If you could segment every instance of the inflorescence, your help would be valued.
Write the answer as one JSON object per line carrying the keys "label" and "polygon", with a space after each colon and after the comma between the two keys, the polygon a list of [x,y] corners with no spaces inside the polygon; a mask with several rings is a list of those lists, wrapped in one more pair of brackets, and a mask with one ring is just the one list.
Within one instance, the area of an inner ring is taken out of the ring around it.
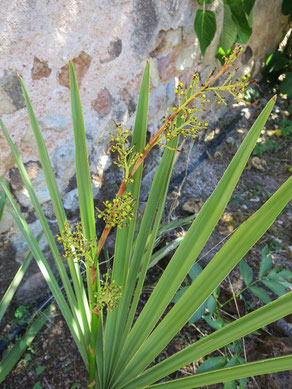
{"label": "inflorescence", "polygon": [[[214,94],[217,99],[218,104],[222,103],[226,105],[225,99],[221,94],[225,92],[230,94],[239,102],[244,102],[243,97],[243,93],[245,89],[250,83],[250,74],[245,75],[240,79],[238,78],[234,81],[233,79],[238,69],[233,69],[235,70],[226,72],[227,78],[221,85],[213,86],[212,79],[214,72],[202,83],[199,72],[194,72],[189,88],[180,81],[175,89],[175,93],[177,97],[177,106],[173,107],[173,111],[178,113],[173,120],[164,120],[165,124],[165,131],[158,139],[157,143],[163,147],[167,147],[167,142],[180,135],[186,139],[188,137],[195,139],[198,135],[198,131],[208,128],[208,122],[198,119],[198,112],[205,111],[205,104],[212,102],[207,95]],[[243,48],[237,46],[229,57],[225,58],[225,66],[232,67],[233,63],[238,57]]]}
{"label": "inflorescence", "polygon": [[115,281],[111,279],[111,274],[109,270],[104,276],[104,280],[101,281],[101,283],[100,288],[98,292],[95,292],[96,303],[96,307],[99,311],[106,307],[108,311],[111,311],[117,306],[122,294],[121,293],[121,287],[116,285],[115,286]]}
{"label": "inflorescence", "polygon": [[125,184],[133,183],[133,179],[129,177],[131,167],[135,164],[139,157],[144,156],[139,152],[134,150],[136,146],[129,146],[129,136],[131,135],[131,131],[127,130],[127,129],[123,131],[121,127],[120,123],[116,123],[118,133],[117,137],[112,136],[111,140],[113,144],[111,148],[112,151],[117,153],[117,158],[114,162],[117,166],[122,168],[123,172],[123,177]]}
{"label": "inflorescence", "polygon": [[64,225],[64,230],[62,235],[57,235],[57,240],[63,244],[65,254],[64,252],[63,258],[69,260],[76,261],[74,260],[85,262],[92,266],[93,260],[91,254],[92,251],[96,245],[96,238],[91,240],[86,239],[84,235],[82,230],[82,226],[81,221],[74,226],[70,225],[67,221]]}
{"label": "inflorescence", "polygon": [[97,218],[105,220],[106,227],[113,227],[117,226],[119,228],[126,226],[128,221],[132,221],[134,217],[134,213],[133,210],[135,201],[132,196],[130,192],[125,192],[123,196],[119,196],[114,199],[112,203],[108,201],[104,202],[105,210],[103,211],[97,208],[96,209],[99,213]]}

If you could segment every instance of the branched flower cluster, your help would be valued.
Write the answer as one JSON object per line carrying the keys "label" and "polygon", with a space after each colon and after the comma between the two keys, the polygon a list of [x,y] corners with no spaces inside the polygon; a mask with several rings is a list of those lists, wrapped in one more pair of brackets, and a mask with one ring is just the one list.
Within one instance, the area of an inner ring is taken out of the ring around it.
{"label": "branched flower cluster", "polygon": [[[193,76],[190,86],[188,88],[181,82],[179,82],[175,90],[175,94],[177,95],[178,105],[177,107],[173,107],[174,112],[178,110],[181,111],[174,120],[167,123],[164,134],[159,138],[158,143],[164,147],[168,147],[161,142],[165,140],[168,142],[180,135],[185,138],[190,137],[194,140],[197,136],[199,131],[208,128],[208,122],[199,120],[198,113],[204,111],[204,105],[211,101],[207,99],[206,94],[199,95],[198,91],[200,79],[200,75],[197,71]],[[192,104],[188,104],[188,100],[195,94],[198,94],[195,100]],[[200,103],[200,108],[195,104],[198,102]]]}
{"label": "branched flower cluster", "polygon": [[134,217],[133,209],[135,200],[133,198],[130,192],[123,193],[123,196],[119,196],[114,199],[112,203],[106,200],[103,204],[106,206],[104,212],[97,208],[95,209],[99,212],[98,217],[100,219],[102,218],[105,222],[107,227],[113,227],[117,226],[119,228],[126,226],[128,221],[132,221]]}
{"label": "branched flower cluster", "polygon": [[127,130],[123,131],[121,127],[120,123],[116,123],[118,133],[117,137],[112,136],[111,140],[112,140],[113,144],[111,148],[112,151],[117,153],[117,158],[114,162],[118,167],[122,167],[123,173],[124,182],[127,184],[133,182],[133,179],[129,177],[130,172],[130,168],[135,164],[137,160],[142,155],[139,151],[134,151],[135,146],[129,147],[129,141],[128,137],[131,135],[131,131]]}
{"label": "branched flower cluster", "polygon": [[[227,79],[220,85],[216,86],[212,86],[213,83],[212,78],[215,72],[212,72],[205,82],[201,82],[200,76],[199,72],[195,72],[188,88],[180,81],[174,92],[177,96],[178,105],[172,109],[179,114],[172,120],[167,120],[164,133],[159,138],[157,143],[164,147],[167,147],[167,142],[180,135],[185,138],[190,137],[193,139],[197,137],[199,131],[208,127],[208,123],[198,119],[198,112],[205,111],[205,105],[212,101],[206,96],[211,93],[216,95],[218,104],[226,104],[224,97],[220,94],[226,92],[232,95],[238,102],[243,101],[243,93],[245,89],[250,83],[250,74],[245,75],[240,79],[233,80],[237,70],[227,72]],[[225,66],[231,67],[243,49],[238,45],[233,51],[228,58],[225,58]]]}
{"label": "branched flower cluster", "polygon": [[234,82],[233,78],[236,73],[236,70],[232,72],[227,72],[228,77],[222,85],[217,87],[208,87],[207,92],[214,92],[217,98],[218,98],[217,103],[219,104],[223,103],[224,105],[228,105],[227,104],[224,98],[221,94],[223,92],[227,92],[233,96],[238,102],[245,102],[243,97],[243,93],[248,85],[251,83],[249,79],[250,78],[250,74],[248,74],[244,76],[240,79],[241,78],[236,78]]}
{"label": "branched flower cluster", "polygon": [[115,281],[111,279],[111,274],[109,270],[104,276],[104,280],[102,281],[101,282],[100,288],[98,292],[95,292],[96,303],[96,307],[99,311],[106,307],[108,311],[111,311],[117,306],[122,294],[121,293],[121,287],[116,285],[115,286]]}
{"label": "branched flower cluster", "polygon": [[67,222],[65,222],[64,227],[64,231],[62,235],[57,235],[57,240],[63,244],[64,249],[64,253],[63,258],[69,260],[76,260],[84,262],[90,265],[94,264],[91,254],[92,249],[96,246],[96,239],[89,240],[85,238],[82,230],[82,226],[81,222],[77,223],[74,227]]}

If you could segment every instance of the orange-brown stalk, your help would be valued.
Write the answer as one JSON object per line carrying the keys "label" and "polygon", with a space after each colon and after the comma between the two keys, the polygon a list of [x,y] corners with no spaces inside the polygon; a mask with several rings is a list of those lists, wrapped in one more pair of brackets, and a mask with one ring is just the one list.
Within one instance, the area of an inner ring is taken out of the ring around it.
{"label": "orange-brown stalk", "polygon": [[[139,157],[131,171],[131,172],[128,178],[132,178],[148,154],[151,150],[156,144],[160,136],[166,128],[169,123],[174,121],[174,120],[179,114],[182,110],[182,108],[178,108],[164,123],[154,136],[151,139],[148,144],[141,153],[143,156]],[[187,105],[189,104],[199,96],[212,84],[222,75],[228,70],[231,65],[232,64],[228,63],[223,65],[220,71],[208,82],[200,89],[200,91],[193,95],[189,100]],[[111,229],[111,226],[105,227],[98,243],[96,254],[96,258],[98,258],[99,254],[108,236]],[[126,189],[126,185],[123,179],[116,197],[123,196]]]}

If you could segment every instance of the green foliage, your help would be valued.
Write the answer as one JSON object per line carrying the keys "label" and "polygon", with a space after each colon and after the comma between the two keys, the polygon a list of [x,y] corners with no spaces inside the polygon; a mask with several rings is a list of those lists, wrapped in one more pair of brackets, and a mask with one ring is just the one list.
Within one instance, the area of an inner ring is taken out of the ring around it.
{"label": "green foliage", "polygon": [[214,37],[216,30],[216,17],[213,11],[206,10],[202,10],[198,9],[196,13],[194,24],[194,29],[199,41],[202,54],[205,55],[206,50],[212,41]]}
{"label": "green foliage", "polygon": [[[65,297],[38,243],[5,182],[0,177],[0,183],[7,197],[6,206],[27,243],[57,303],[88,370],[88,388],[111,389],[138,389],[161,386],[186,389],[221,382],[239,380],[249,376],[290,369],[292,356],[235,365],[240,362],[240,345],[233,344],[240,338],[292,312],[292,291],[233,322],[226,324],[217,311],[220,284],[266,231],[292,197],[292,178],[288,179],[270,199],[253,215],[240,226],[204,269],[195,262],[222,215],[275,103],[275,97],[270,100],[252,127],[211,196],[204,205],[185,236],[175,244],[176,250],[140,313],[136,314],[153,251],[161,230],[160,225],[170,179],[180,136],[194,137],[199,129],[206,127],[205,122],[196,120],[194,114],[206,108],[209,94],[216,95],[219,103],[225,103],[224,94],[228,93],[241,101],[249,76],[234,80],[235,73],[232,69],[232,63],[239,53],[238,49],[225,60],[223,68],[216,74],[212,73],[205,81],[195,74],[190,87],[181,85],[177,88],[178,104],[145,146],[150,78],[149,62],[146,65],[141,86],[131,146],[127,140],[129,134],[118,125],[118,136],[114,136],[115,150],[125,176],[113,202],[104,201],[105,209],[98,214],[107,222],[96,242],[95,217],[83,115],[77,81],[72,62],[70,66],[70,90],[75,148],[76,172],[81,223],[73,228],[68,224],[44,141],[25,87],[21,81],[31,123],[59,227],[59,240],[65,244],[65,255],[71,279],[71,283],[57,245],[18,152],[2,122],[1,128],[14,156],[22,178],[45,234],[64,288]],[[203,307],[203,319],[216,331],[204,337],[172,356],[148,368],[180,330]],[[224,358],[225,365],[213,365],[214,370],[171,382],[155,383],[184,366],[205,357],[224,346],[233,347],[235,359]],[[143,161],[156,145],[163,145],[163,155],[154,177],[141,222],[136,225]],[[43,324],[42,317],[34,322],[25,336],[0,364],[0,382],[4,379]],[[99,255],[113,224],[122,227],[117,229],[112,271],[101,277]],[[266,263],[261,281],[268,289],[280,294],[287,289],[287,273],[280,269],[266,274]],[[186,277],[188,281],[187,288],[174,305],[168,309],[170,303]],[[243,264],[246,288],[254,286],[250,270]],[[87,283],[82,280],[81,271],[85,264]],[[224,81],[214,83],[225,74]]]}
{"label": "green foliage", "polygon": [[3,215],[4,209],[5,204],[6,196],[4,192],[0,192],[0,223]]}
{"label": "green foliage", "polygon": [[292,13],[292,5],[290,0],[283,0],[282,3],[282,13],[285,15],[291,15]]}
{"label": "green foliage", "polygon": [[265,66],[263,70],[263,76],[273,85],[279,88],[279,91],[284,94],[286,94],[288,99],[292,99],[292,74],[291,70],[292,62],[291,54],[288,53],[286,49],[282,50],[277,50],[273,53],[269,55],[265,63]]}
{"label": "green foliage", "polygon": [[[224,13],[223,24],[220,39],[220,44],[218,48],[216,57],[224,64],[223,56],[228,56],[235,42],[242,44],[246,44],[251,36],[252,30],[252,13],[255,0],[223,0]],[[202,54],[205,55],[206,50],[212,41],[215,35],[217,27],[216,22],[216,16],[214,12],[210,10],[206,10],[206,5],[213,2],[208,0],[198,0],[198,3],[203,6],[203,10],[199,9],[197,10],[194,23],[194,29],[199,41]]]}
{"label": "green foliage", "polygon": [[[279,123],[274,131],[274,136],[270,137],[269,139],[265,133],[264,135],[259,142],[257,142],[256,146],[253,152],[255,156],[264,154],[265,152],[269,152],[276,151],[279,147],[281,143],[279,143],[277,139],[281,139],[279,138],[280,136],[283,140],[288,139],[286,140],[291,140],[292,138],[292,121],[289,119],[283,118]],[[276,134],[276,139],[275,137]]]}

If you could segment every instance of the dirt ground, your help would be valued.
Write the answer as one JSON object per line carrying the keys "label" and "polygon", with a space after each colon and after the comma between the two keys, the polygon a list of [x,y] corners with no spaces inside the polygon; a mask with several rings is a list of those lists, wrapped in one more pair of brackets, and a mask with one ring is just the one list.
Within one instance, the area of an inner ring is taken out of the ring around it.
{"label": "dirt ground", "polygon": [[[282,97],[278,97],[277,103],[261,138],[262,142],[266,141],[265,145],[257,145],[258,154],[252,156],[224,214],[199,258],[199,263],[204,267],[222,245],[223,241],[245,220],[269,198],[291,174],[292,128],[290,134],[284,136],[282,129],[285,120],[289,120],[292,127],[292,104]],[[214,188],[254,120],[274,92],[264,83],[254,87],[255,92],[250,107],[234,106],[220,122],[189,151],[190,144],[185,145],[177,164],[174,175],[184,174],[187,162],[189,167],[210,145],[214,138],[236,117],[242,112],[243,116],[211,154],[197,168],[192,170],[185,178],[182,185],[178,184],[174,185],[168,197],[165,221],[176,220],[197,212]],[[44,327],[20,361],[1,386],[6,389],[30,388],[39,389],[61,388],[65,389],[86,388],[87,378],[85,367],[59,310],[56,308]],[[274,265],[280,265],[292,271],[292,239],[291,235],[292,215],[292,207],[290,203],[284,210],[274,224],[245,258],[256,275],[259,270],[262,249],[267,244],[273,257]],[[284,320],[287,326],[276,322],[254,335],[245,336],[242,355],[249,361],[267,358],[292,353],[292,314]],[[156,362],[180,350],[200,337],[202,333],[212,332],[204,321],[200,320],[192,326],[185,326],[158,358]],[[247,388],[262,388],[269,389],[292,388],[292,371],[248,379]],[[219,301],[232,297],[231,284],[235,293],[243,288],[243,281],[237,266],[221,286]],[[170,254],[150,270],[142,299],[147,300],[148,291],[159,277],[171,255]],[[251,310],[242,300],[238,300],[239,312],[233,302],[226,307],[227,314],[235,316],[244,314]],[[174,374],[169,378],[189,376],[194,373],[199,364],[204,361],[197,361]],[[248,291],[244,298],[254,310],[262,304]],[[184,227],[170,233],[160,245],[164,245],[188,228]],[[221,384],[209,388],[223,388]],[[221,356],[220,351],[211,356]]]}

